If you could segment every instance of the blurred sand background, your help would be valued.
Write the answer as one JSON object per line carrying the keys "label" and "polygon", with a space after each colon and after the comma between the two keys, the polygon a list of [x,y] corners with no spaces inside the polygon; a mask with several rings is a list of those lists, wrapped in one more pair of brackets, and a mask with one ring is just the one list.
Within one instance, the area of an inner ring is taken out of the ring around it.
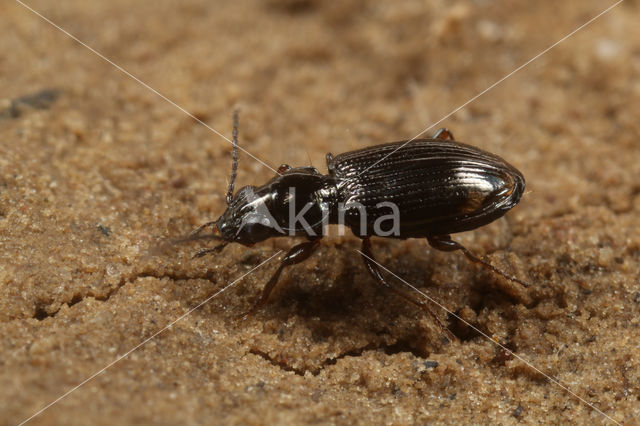
{"label": "blurred sand background", "polygon": [[[16,425],[273,255],[294,245],[290,239],[271,240],[251,248],[231,246],[215,257],[191,258],[206,243],[166,244],[222,213],[231,160],[229,143],[15,2],[0,3],[0,423]],[[499,267],[533,283],[527,292],[467,262],[461,255],[435,252],[423,241],[374,240],[375,254],[384,265],[620,423],[637,424],[639,415],[640,201],[640,34],[638,1],[627,0],[437,126],[448,126],[458,139],[502,156],[524,173],[528,187],[522,202],[506,217],[486,227],[455,237]],[[68,1],[59,3],[31,0],[29,5],[229,138],[232,110],[240,106],[240,145],[268,164],[313,165],[326,172],[324,155],[413,137],[614,3],[588,1],[346,1],[282,0],[254,1]],[[314,257],[284,273],[267,306],[245,322],[235,318],[249,307],[278,264],[272,260],[31,420],[32,424],[95,424],[452,423],[608,423],[604,416],[438,308],[434,308],[458,338],[448,343],[433,319],[378,287],[367,273],[356,251],[360,242],[351,236],[325,239]],[[242,153],[237,185],[264,183],[274,172]]]}

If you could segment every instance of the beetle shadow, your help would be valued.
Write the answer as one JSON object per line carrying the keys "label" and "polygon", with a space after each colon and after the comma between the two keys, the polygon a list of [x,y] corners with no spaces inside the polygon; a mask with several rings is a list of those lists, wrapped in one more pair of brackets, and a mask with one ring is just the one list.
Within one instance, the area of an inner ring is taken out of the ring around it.
{"label": "beetle shadow", "polygon": [[[342,250],[352,251],[354,256],[345,256],[337,262],[333,256],[320,254],[319,264],[309,269],[299,265],[288,269],[271,295],[266,306],[254,314],[258,320],[272,319],[277,323],[285,323],[295,316],[297,325],[305,327],[313,342],[318,343],[341,340],[347,342],[368,340],[367,347],[381,349],[388,353],[408,352],[425,359],[430,353],[439,351],[448,341],[446,333],[429,315],[378,284],[368,273],[359,255],[345,246]],[[334,251],[328,246],[324,250]],[[256,297],[249,297],[253,303]],[[331,263],[331,267],[322,263]]]}
{"label": "beetle shadow", "polygon": [[[530,309],[535,303],[523,290],[521,286],[470,262],[462,256],[455,253],[445,253],[418,245],[413,245],[405,251],[402,260],[390,259],[387,267],[437,303],[429,302],[425,296],[412,290],[412,294],[417,298],[428,303],[431,310],[438,314],[442,314],[443,306],[447,308],[444,322],[448,331],[461,341],[468,341],[483,337],[474,327],[487,334],[491,335],[484,324],[477,320],[484,313],[498,311],[510,317],[505,320],[510,323],[518,317],[515,307],[520,304]],[[391,276],[390,278],[403,285],[401,281]],[[509,328],[515,328],[514,324]]]}

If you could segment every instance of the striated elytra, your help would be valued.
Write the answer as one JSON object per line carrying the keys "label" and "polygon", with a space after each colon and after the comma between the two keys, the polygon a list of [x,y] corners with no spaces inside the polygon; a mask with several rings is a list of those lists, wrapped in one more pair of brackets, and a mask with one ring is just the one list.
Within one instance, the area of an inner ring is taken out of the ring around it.
{"label": "striated elytra", "polygon": [[[434,138],[411,141],[405,145],[404,141],[370,147],[338,155],[328,162],[329,174],[338,180],[347,182],[338,190],[338,199],[362,203],[367,210],[367,217],[370,223],[385,212],[375,206],[382,201],[389,201],[398,206],[401,218],[399,238],[419,238],[468,231],[487,224],[502,216],[519,202],[525,187],[524,178],[519,171],[499,157],[471,146],[450,140]],[[355,216],[352,230],[358,235]],[[399,146],[403,147],[394,152]]]}

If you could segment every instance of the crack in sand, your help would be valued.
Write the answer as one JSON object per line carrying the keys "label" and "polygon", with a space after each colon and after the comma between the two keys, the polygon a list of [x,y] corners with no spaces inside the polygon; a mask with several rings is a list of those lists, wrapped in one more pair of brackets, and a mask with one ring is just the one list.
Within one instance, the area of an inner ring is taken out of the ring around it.
{"label": "crack in sand", "polygon": [[[55,318],[64,305],[71,307],[83,301],[88,298],[92,298],[97,301],[106,302],[113,296],[123,287],[128,284],[132,283],[139,279],[146,278],[154,278],[159,279],[168,278],[173,281],[205,280],[214,283],[213,277],[215,273],[211,272],[200,275],[196,275],[173,273],[164,273],[160,274],[151,272],[142,272],[121,279],[116,285],[104,293],[96,293],[90,291],[83,295],[80,293],[76,293],[68,300],[64,300],[48,303],[36,302],[34,311],[31,317],[40,321],[50,318]],[[60,306],[56,309],[50,312],[47,308],[55,304]],[[9,322],[19,319],[24,319],[19,317],[14,317],[4,322]]]}
{"label": "crack in sand", "polygon": [[339,360],[348,357],[361,357],[365,352],[372,351],[383,351],[388,355],[392,355],[405,352],[413,354],[416,358],[427,360],[428,354],[426,355],[413,350],[404,343],[399,341],[393,344],[379,344],[371,343],[359,348],[344,352],[335,357],[325,359],[317,368],[298,368],[293,366],[288,363],[286,357],[272,357],[266,352],[259,349],[251,348],[248,353],[256,355],[265,360],[274,366],[286,372],[291,372],[304,377],[308,372],[315,377],[328,367],[336,365]]}

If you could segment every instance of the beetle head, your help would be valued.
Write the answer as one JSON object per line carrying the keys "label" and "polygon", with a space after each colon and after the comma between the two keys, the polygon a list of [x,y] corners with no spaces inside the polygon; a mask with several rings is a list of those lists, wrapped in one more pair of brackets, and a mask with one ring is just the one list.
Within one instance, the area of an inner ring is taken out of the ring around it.
{"label": "beetle head", "polygon": [[277,236],[285,234],[269,211],[269,207],[273,202],[273,195],[268,192],[260,193],[255,186],[245,186],[234,195],[225,211],[216,222],[216,227],[222,239],[229,242],[236,242],[245,245],[250,245]]}

